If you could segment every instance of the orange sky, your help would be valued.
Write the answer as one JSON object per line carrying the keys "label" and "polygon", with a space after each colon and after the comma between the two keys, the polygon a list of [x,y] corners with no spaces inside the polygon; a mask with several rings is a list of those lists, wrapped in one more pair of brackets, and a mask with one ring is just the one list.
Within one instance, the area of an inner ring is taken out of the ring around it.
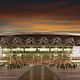
{"label": "orange sky", "polygon": [[24,4],[20,3],[21,4],[14,3],[10,3],[4,2],[0,3],[0,32],[15,32],[30,31],[44,31],[42,32],[51,31],[80,31],[80,3],[75,0],[71,1],[73,0],[67,1],[68,0],[62,1],[63,0],[59,1],[59,0],[52,3],[51,2],[45,3],[39,3],[41,2],[37,3],[36,2],[34,3],[27,3],[29,4],[22,3]]}

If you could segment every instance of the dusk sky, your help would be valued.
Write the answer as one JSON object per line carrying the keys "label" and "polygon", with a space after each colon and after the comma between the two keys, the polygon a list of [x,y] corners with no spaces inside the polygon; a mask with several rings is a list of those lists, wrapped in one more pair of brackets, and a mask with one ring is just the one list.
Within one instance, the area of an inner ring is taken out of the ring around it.
{"label": "dusk sky", "polygon": [[53,31],[80,31],[80,0],[0,0],[0,33],[5,32],[22,32],[37,31],[41,32],[41,31],[43,32],[50,31],[48,32]]}

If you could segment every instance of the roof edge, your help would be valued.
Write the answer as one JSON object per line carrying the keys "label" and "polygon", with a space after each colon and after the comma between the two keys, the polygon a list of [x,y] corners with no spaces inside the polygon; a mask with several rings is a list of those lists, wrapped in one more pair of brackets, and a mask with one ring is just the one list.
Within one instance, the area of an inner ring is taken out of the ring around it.
{"label": "roof edge", "polygon": [[80,32],[76,32],[74,31],[70,32],[64,31],[54,31],[52,32],[8,32],[0,33],[0,37],[1,36],[14,35],[21,35],[34,34],[41,34],[48,35],[46,34],[55,35],[67,35],[76,36],[80,36]]}

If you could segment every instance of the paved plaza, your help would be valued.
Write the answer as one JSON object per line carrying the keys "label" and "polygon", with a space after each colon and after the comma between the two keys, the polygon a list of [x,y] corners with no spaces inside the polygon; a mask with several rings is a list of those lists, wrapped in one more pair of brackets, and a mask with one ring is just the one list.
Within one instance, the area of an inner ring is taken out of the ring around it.
{"label": "paved plaza", "polygon": [[25,68],[21,70],[17,70],[5,71],[0,71],[0,80],[72,80],[70,79],[75,80],[80,80],[80,70],[76,69],[78,70],[56,70],[55,68],[47,66],[41,65],[34,65],[36,66],[25,67]]}
{"label": "paved plaza", "polygon": [[29,67],[27,66],[22,69],[18,69],[10,70],[1,70],[0,73],[0,80],[18,80],[18,78],[24,74],[26,71],[27,73],[27,70],[32,66]]}
{"label": "paved plaza", "polygon": [[31,69],[18,79],[21,80],[59,80],[59,79],[56,74],[55,74],[51,71],[45,66],[41,65],[38,65],[31,68]]}

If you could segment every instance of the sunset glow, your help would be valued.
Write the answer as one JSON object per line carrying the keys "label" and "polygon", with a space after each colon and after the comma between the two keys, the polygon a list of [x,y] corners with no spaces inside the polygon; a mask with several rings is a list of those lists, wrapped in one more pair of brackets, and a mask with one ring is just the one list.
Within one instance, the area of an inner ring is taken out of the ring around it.
{"label": "sunset glow", "polygon": [[39,1],[41,0],[34,0],[34,3],[33,0],[28,1],[23,0],[17,1],[19,0],[15,1],[17,0],[12,1],[8,0],[2,0],[4,1],[0,1],[0,33],[5,32],[16,32],[37,31],[45,32],[54,31],[80,31],[80,1],[78,0],[53,0],[55,1],[49,0],[50,1],[43,0]]}

